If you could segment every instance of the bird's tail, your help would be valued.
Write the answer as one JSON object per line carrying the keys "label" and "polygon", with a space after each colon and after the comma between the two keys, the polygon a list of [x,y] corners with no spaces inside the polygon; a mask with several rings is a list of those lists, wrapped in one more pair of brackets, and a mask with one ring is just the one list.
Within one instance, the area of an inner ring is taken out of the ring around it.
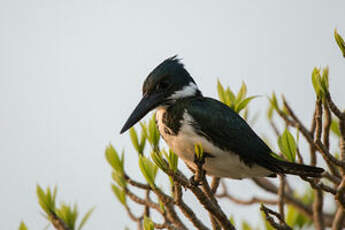
{"label": "bird's tail", "polygon": [[324,171],[324,169],[317,167],[311,166],[295,163],[278,160],[277,159],[276,165],[277,163],[278,167],[282,169],[284,174],[289,174],[307,177],[321,177],[321,175]]}

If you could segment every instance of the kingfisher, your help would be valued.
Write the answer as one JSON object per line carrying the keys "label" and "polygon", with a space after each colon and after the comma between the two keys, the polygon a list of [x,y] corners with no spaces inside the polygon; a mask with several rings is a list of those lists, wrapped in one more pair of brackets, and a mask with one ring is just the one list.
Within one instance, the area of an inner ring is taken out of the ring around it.
{"label": "kingfisher", "polygon": [[161,135],[171,150],[177,154],[193,171],[197,170],[197,166],[195,159],[195,144],[201,144],[205,158],[202,167],[207,175],[237,179],[272,176],[289,174],[307,177],[320,177],[324,170],[322,168],[289,162],[278,159],[272,156],[272,151],[247,123],[243,118],[222,102],[208,97],[204,97],[196,83],[176,55],[165,60],[154,69],[145,79],[142,90],[143,96],[139,103],[131,114],[121,130],[120,135],[128,130],[152,110],[156,109],[156,123]]}

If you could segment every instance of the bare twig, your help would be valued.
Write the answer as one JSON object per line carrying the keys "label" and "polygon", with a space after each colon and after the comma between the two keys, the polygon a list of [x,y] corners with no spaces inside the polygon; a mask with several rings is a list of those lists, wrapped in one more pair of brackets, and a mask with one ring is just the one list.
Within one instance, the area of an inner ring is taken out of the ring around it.
{"label": "bare twig", "polygon": [[338,207],[337,211],[336,212],[332,226],[332,230],[339,230],[343,229],[344,225],[345,215],[345,213],[343,209]]}
{"label": "bare twig", "polygon": [[[270,223],[272,227],[278,230],[292,230],[292,228],[286,224],[282,216],[278,213],[268,208],[263,205],[262,204],[260,210],[264,212],[266,220]],[[279,224],[276,222],[274,220],[271,216],[272,215],[278,218],[278,219],[281,223]]]}
{"label": "bare twig", "polygon": [[221,225],[223,229],[228,229],[235,230],[235,228],[228,219],[227,217],[221,209],[215,206],[201,190],[200,188],[194,185],[182,174],[179,171],[176,173],[171,170],[168,170],[167,173],[176,181],[181,185],[186,188],[190,189],[191,191],[196,197],[206,210],[213,213],[213,214],[217,219]]}
{"label": "bare twig", "polygon": [[175,192],[174,199],[176,204],[180,209],[182,212],[191,222],[197,229],[205,230],[209,229],[201,222],[201,220],[197,218],[197,217],[191,208],[183,201],[182,196],[182,192],[181,187],[176,181],[174,184],[174,194]]}
{"label": "bare twig", "polygon": [[280,183],[278,191],[278,198],[279,200],[278,207],[280,215],[282,217],[282,221],[281,219],[280,224],[283,224],[285,216],[284,211],[284,207],[285,185],[285,179],[284,175],[279,175]]}
{"label": "bare twig", "polygon": [[52,224],[56,230],[71,230],[63,220],[57,216],[55,212],[51,212],[49,216],[50,219]]}
{"label": "bare twig", "polygon": [[[298,199],[294,197],[290,193],[286,193],[285,196],[285,202],[293,206],[302,213],[307,216],[311,219],[313,218],[313,211],[311,207],[303,203]],[[277,194],[278,190],[278,188],[268,180],[264,178],[253,178],[253,182],[259,186],[259,187],[268,192],[275,194]],[[334,216],[329,214],[323,213],[323,216],[325,221],[325,225],[329,228],[332,224]]]}
{"label": "bare twig", "polygon": [[248,200],[245,200],[239,199],[233,196],[229,193],[225,184],[226,183],[221,183],[222,185],[222,192],[216,195],[216,197],[220,198],[224,198],[228,199],[233,202],[238,204],[245,205],[250,205],[260,203],[262,203],[270,205],[277,205],[278,203],[278,201],[277,200],[273,200],[261,198],[254,197]]}

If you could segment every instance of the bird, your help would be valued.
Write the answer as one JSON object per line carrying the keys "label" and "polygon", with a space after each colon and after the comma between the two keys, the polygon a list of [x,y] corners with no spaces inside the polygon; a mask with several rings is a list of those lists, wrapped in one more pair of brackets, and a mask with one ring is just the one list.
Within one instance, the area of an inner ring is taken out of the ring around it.
{"label": "bird", "polygon": [[205,158],[202,167],[206,174],[212,176],[236,179],[263,177],[274,177],[278,175],[290,174],[305,177],[321,177],[324,169],[316,167],[285,161],[272,156],[272,151],[239,114],[223,103],[215,99],[203,96],[195,81],[186,69],[180,59],[176,55],[165,60],[150,72],[143,83],[142,98],[129,117],[120,132],[122,134],[134,125],[152,110],[156,109],[156,123],[160,134],[171,150],[181,158],[192,171],[196,171],[198,166],[195,160],[195,145],[202,145]]}

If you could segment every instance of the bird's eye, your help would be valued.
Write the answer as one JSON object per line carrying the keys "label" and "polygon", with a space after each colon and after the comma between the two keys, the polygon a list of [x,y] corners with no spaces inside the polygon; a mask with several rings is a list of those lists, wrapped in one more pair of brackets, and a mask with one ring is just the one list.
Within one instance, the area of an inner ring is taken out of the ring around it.
{"label": "bird's eye", "polygon": [[169,83],[166,81],[162,81],[158,83],[156,87],[157,90],[164,90],[168,88],[169,87]]}

